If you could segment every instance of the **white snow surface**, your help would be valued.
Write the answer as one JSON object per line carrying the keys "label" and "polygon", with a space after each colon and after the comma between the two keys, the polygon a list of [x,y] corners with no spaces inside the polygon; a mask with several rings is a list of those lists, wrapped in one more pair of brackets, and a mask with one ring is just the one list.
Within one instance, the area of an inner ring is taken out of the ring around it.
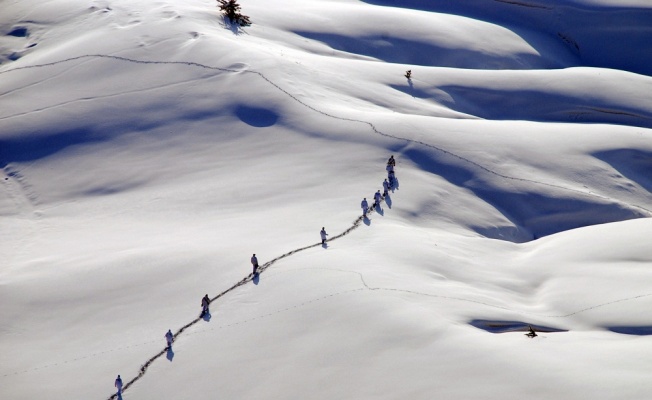
{"label": "white snow surface", "polygon": [[[650,399],[652,347],[652,173],[652,3],[646,0],[472,0],[466,1],[240,0],[253,25],[240,28],[223,19],[215,1],[201,0],[3,0],[0,9],[0,400],[116,399],[113,381],[119,373],[126,384],[123,400],[195,399]],[[371,200],[386,176],[385,161],[394,154],[399,187],[366,219],[360,219],[362,197]],[[210,318],[197,319],[204,293],[213,299]],[[252,281],[249,259],[255,252],[264,270]],[[185,326],[170,351],[164,351],[166,330],[177,333]],[[331,239],[323,248],[318,241],[323,226]],[[524,336],[529,324],[539,332],[535,339]]]}

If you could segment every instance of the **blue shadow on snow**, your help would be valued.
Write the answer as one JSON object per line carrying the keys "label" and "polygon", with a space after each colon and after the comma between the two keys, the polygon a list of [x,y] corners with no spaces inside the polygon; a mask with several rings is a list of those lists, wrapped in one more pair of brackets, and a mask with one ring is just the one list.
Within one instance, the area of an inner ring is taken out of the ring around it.
{"label": "blue shadow on snow", "polygon": [[243,122],[254,127],[268,127],[277,123],[279,116],[276,112],[268,109],[240,105],[235,110],[235,115]]}
{"label": "blue shadow on snow", "polygon": [[527,332],[531,326],[536,332],[567,332],[568,330],[544,326],[518,321],[484,320],[476,319],[469,322],[469,324],[479,329],[492,333],[521,332]]}
{"label": "blue shadow on snow", "polygon": [[73,130],[40,137],[34,136],[20,137],[16,137],[0,140],[0,168],[4,168],[8,164],[14,162],[29,162],[45,158],[54,154],[70,146],[101,142],[105,140],[104,138],[93,136],[90,130],[83,128]]}
{"label": "blue shadow on snow", "polygon": [[652,324],[647,326],[619,326],[607,327],[608,330],[612,332],[621,334],[643,336],[647,336],[652,335]]}

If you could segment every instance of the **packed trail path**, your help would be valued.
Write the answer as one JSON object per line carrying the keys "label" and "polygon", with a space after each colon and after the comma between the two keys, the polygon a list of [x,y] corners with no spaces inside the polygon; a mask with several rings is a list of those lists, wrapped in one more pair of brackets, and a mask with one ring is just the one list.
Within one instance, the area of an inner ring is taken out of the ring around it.
{"label": "packed trail path", "polygon": [[[209,299],[211,304],[217,300],[238,288],[254,280],[257,275],[261,274],[277,262],[300,252],[313,248],[322,246],[320,242],[292,250],[277,257],[259,266],[256,273],[251,273],[227,289]],[[126,391],[132,385],[140,379],[146,374],[149,367],[158,359],[164,356],[168,350],[167,346],[149,359],[141,366],[138,374],[123,386],[122,392]],[[347,235],[359,227],[363,221],[370,220],[369,215],[374,213],[376,209],[380,204],[369,209],[366,215],[361,215],[353,222],[349,228],[325,241],[331,242]],[[201,321],[204,315],[201,315],[178,329],[174,334],[175,340],[187,329]],[[120,394],[116,393],[107,398],[108,400],[121,399]],[[383,196],[382,201],[386,200]]]}

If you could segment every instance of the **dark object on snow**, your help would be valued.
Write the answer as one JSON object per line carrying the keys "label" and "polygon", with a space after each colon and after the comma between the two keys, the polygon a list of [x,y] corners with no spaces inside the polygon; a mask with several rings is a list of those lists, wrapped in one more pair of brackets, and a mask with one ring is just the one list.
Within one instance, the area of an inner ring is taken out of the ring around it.
{"label": "dark object on snow", "polygon": [[388,178],[389,186],[390,189],[394,189],[395,185],[395,174],[393,170],[390,170],[388,174]]}
{"label": "dark object on snow", "polygon": [[524,334],[530,338],[534,338],[534,337],[538,336],[534,330],[531,326],[528,326],[529,330],[528,333]]}
{"label": "dark object on snow", "polygon": [[208,296],[208,294],[206,294],[202,299],[201,303],[202,309],[202,313],[200,314],[200,318],[209,313],[209,309],[210,299]]}
{"label": "dark object on snow", "polygon": [[236,23],[241,26],[251,25],[251,23],[248,16],[241,14],[240,11],[241,6],[237,2],[237,0],[218,0],[218,3],[220,3],[220,9],[223,13],[230,21],[232,23]]}
{"label": "dark object on snow", "polygon": [[17,27],[8,33],[8,35],[16,37],[27,37],[29,36],[29,32],[27,28],[25,27]]}
{"label": "dark object on snow", "polygon": [[117,394],[120,398],[121,397],[123,386],[123,382],[120,375],[118,375],[115,381],[115,383],[114,385],[117,389],[118,390]]}
{"label": "dark object on snow", "polygon": [[170,329],[165,335],[167,345],[166,349],[171,349],[172,344],[174,340],[174,336]]}
{"label": "dark object on snow", "polygon": [[256,276],[258,267],[259,267],[257,258],[255,254],[253,254],[252,258],[251,256],[251,261],[253,268],[253,270],[252,275]]}
{"label": "dark object on snow", "polygon": [[410,71],[412,70],[407,70],[404,76],[409,80],[410,79],[411,79],[412,72]]}

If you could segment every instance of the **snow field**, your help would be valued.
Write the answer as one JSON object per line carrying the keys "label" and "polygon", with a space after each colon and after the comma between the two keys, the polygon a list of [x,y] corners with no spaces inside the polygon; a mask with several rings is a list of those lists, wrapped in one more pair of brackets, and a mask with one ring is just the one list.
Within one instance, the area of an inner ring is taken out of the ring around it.
{"label": "snow field", "polygon": [[[644,26],[650,7],[637,1],[507,2],[423,5],[382,1],[246,1],[242,9],[255,23],[241,31],[225,25],[211,1],[55,1],[39,4],[29,1],[5,5],[0,21],[0,183],[0,399],[109,398],[117,373],[127,382],[137,376],[142,364],[163,350],[166,330],[176,331],[199,316],[201,296],[220,294],[252,272],[248,259],[255,252],[263,264],[291,251],[318,243],[322,225],[332,237],[349,229],[360,214],[359,202],[381,188],[387,156],[396,155],[399,186],[376,213],[345,236],[275,261],[257,279],[231,291],[211,304],[211,319],[193,324],[123,394],[124,400],[165,398],[330,399],[458,398],[471,399],[561,398],[644,399],[651,388],[645,376],[650,340],[650,251],[644,242],[650,229],[650,83]],[[527,323],[542,329],[535,339],[522,336]],[[414,77],[408,82],[403,75],[410,68]]]}

